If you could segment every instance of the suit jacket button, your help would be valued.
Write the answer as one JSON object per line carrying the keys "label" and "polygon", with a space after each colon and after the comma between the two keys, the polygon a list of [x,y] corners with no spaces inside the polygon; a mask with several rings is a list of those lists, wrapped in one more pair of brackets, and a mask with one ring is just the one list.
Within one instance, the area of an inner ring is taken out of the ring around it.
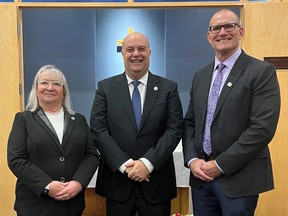
{"label": "suit jacket button", "polygon": [[59,159],[61,162],[65,161],[65,158],[64,157],[60,157]]}
{"label": "suit jacket button", "polygon": [[65,178],[63,177],[61,177],[60,180],[60,182],[65,182]]}

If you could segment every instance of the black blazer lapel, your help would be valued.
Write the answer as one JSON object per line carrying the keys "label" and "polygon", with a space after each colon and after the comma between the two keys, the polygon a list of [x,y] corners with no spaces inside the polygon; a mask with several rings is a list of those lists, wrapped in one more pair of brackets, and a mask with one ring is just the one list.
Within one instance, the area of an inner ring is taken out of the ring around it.
{"label": "black blazer lapel", "polygon": [[62,146],[64,146],[67,142],[69,137],[72,132],[72,128],[73,129],[76,118],[76,116],[75,115],[71,115],[66,111],[64,111],[64,128],[62,142]]}
{"label": "black blazer lapel", "polygon": [[54,146],[62,152],[62,149],[59,140],[55,131],[53,127],[45,114],[42,110],[43,109],[37,109],[33,114],[35,119],[39,124],[46,132],[50,137],[53,141]]}

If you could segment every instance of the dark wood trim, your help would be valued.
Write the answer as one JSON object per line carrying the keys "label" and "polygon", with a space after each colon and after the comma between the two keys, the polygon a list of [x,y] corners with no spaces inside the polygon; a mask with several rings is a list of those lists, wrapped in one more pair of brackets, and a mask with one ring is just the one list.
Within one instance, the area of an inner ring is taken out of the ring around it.
{"label": "dark wood trim", "polygon": [[274,65],[275,65],[276,69],[288,69],[288,57],[264,57],[264,61],[266,61]]}

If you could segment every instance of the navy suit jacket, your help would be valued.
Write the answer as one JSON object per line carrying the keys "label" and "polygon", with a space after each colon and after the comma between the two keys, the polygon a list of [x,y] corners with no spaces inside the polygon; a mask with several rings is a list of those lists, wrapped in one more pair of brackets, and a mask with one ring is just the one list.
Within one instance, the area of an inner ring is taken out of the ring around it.
{"label": "navy suit jacket", "polygon": [[[226,81],[219,97],[211,127],[211,141],[213,154],[218,164],[225,173],[218,179],[225,194],[230,197],[238,197],[254,195],[274,188],[271,161],[268,145],[274,135],[278,121],[280,106],[280,93],[275,69],[272,64],[258,60],[246,54],[243,51],[235,63]],[[186,167],[188,161],[193,158],[199,158],[204,159],[203,144],[203,135],[207,106],[208,97],[212,74],[214,66],[214,61],[195,74],[192,84],[191,93],[191,98],[187,113],[184,119],[184,128],[183,144],[184,160]],[[190,185],[193,187],[201,187],[202,181],[194,177],[191,172],[190,179]]]}
{"label": "navy suit jacket", "polygon": [[[125,73],[100,81],[97,88],[91,115],[91,127],[93,138],[101,155],[101,160],[98,173],[96,187],[96,193],[113,200],[120,201],[124,201],[129,198],[135,184],[140,184],[144,195],[147,200],[152,203],[159,203],[170,200],[176,196],[176,184],[174,163],[172,154],[178,143],[182,135],[182,120],[183,120],[181,103],[179,97],[176,83],[167,79],[154,75],[149,72],[147,87],[142,117],[139,130],[137,130],[132,104],[127,81]],[[154,170],[150,175],[150,181],[139,183],[131,180],[117,169],[130,158],[137,160],[142,157],[147,159],[154,165]]]}
{"label": "navy suit jacket", "polygon": [[93,141],[90,130],[84,116],[79,114],[71,115],[65,112],[65,127],[61,146],[55,131],[50,123],[44,116],[43,111],[39,109],[34,112],[27,111],[21,112],[16,114],[15,118],[8,142],[8,165],[17,178],[16,189],[16,199],[14,209],[20,214],[26,216],[55,216],[78,215],[83,211],[85,206],[84,195],[84,190],[68,201],[57,201],[49,196],[40,195],[45,187],[53,180],[65,182],[71,180],[75,180],[79,182],[85,187],[88,185],[99,164],[99,156]]}

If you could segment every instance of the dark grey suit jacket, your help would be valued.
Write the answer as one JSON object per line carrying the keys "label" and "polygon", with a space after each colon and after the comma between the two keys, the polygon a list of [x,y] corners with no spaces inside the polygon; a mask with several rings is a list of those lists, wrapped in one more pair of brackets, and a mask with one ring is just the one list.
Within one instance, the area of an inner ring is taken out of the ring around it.
{"label": "dark grey suit jacket", "polygon": [[65,201],[58,201],[48,196],[40,195],[45,188],[52,180],[65,181],[76,180],[86,187],[89,183],[99,164],[99,157],[88,126],[84,116],[78,114],[70,115],[65,111],[65,129],[63,136],[62,144],[61,146],[57,136],[53,131],[53,127],[46,124],[43,112],[39,109],[34,112],[26,111],[16,114],[15,118],[8,142],[8,165],[17,178],[16,189],[16,199],[14,209],[20,214],[24,216],[53,216],[78,215],[83,211],[85,206],[84,197],[84,190],[72,199]]}
{"label": "dark grey suit jacket", "polygon": [[[218,164],[225,173],[218,179],[225,194],[230,197],[237,197],[254,195],[274,188],[271,161],[268,145],[274,135],[278,121],[280,106],[280,95],[278,83],[274,66],[266,62],[261,61],[249,56],[242,51],[230,73],[220,95],[211,127],[211,136],[212,150]],[[204,155],[202,142],[209,90],[214,65],[214,61],[195,74],[192,84],[191,93],[191,98],[187,113],[184,119],[184,131],[183,142],[184,160],[186,167],[188,161],[193,158],[200,158],[204,159]],[[202,184],[201,180],[196,178],[191,174],[190,181],[191,187],[198,187]]]}
{"label": "dark grey suit jacket", "polygon": [[153,165],[155,169],[150,175],[150,179],[149,183],[145,182],[139,183],[147,200],[153,203],[159,203],[170,200],[176,196],[176,186],[175,171],[172,154],[178,143],[182,135],[182,108],[177,89],[177,83],[155,75],[149,72],[146,95],[143,109],[142,120],[138,132],[135,120],[129,91],[125,73],[107,79],[99,82],[98,85],[91,114],[91,127],[93,138],[101,155],[101,161],[97,178],[96,189],[96,193],[113,200],[124,201],[128,199],[136,182],[132,181],[124,174],[117,169],[130,158],[137,160],[142,157],[148,159]]}

